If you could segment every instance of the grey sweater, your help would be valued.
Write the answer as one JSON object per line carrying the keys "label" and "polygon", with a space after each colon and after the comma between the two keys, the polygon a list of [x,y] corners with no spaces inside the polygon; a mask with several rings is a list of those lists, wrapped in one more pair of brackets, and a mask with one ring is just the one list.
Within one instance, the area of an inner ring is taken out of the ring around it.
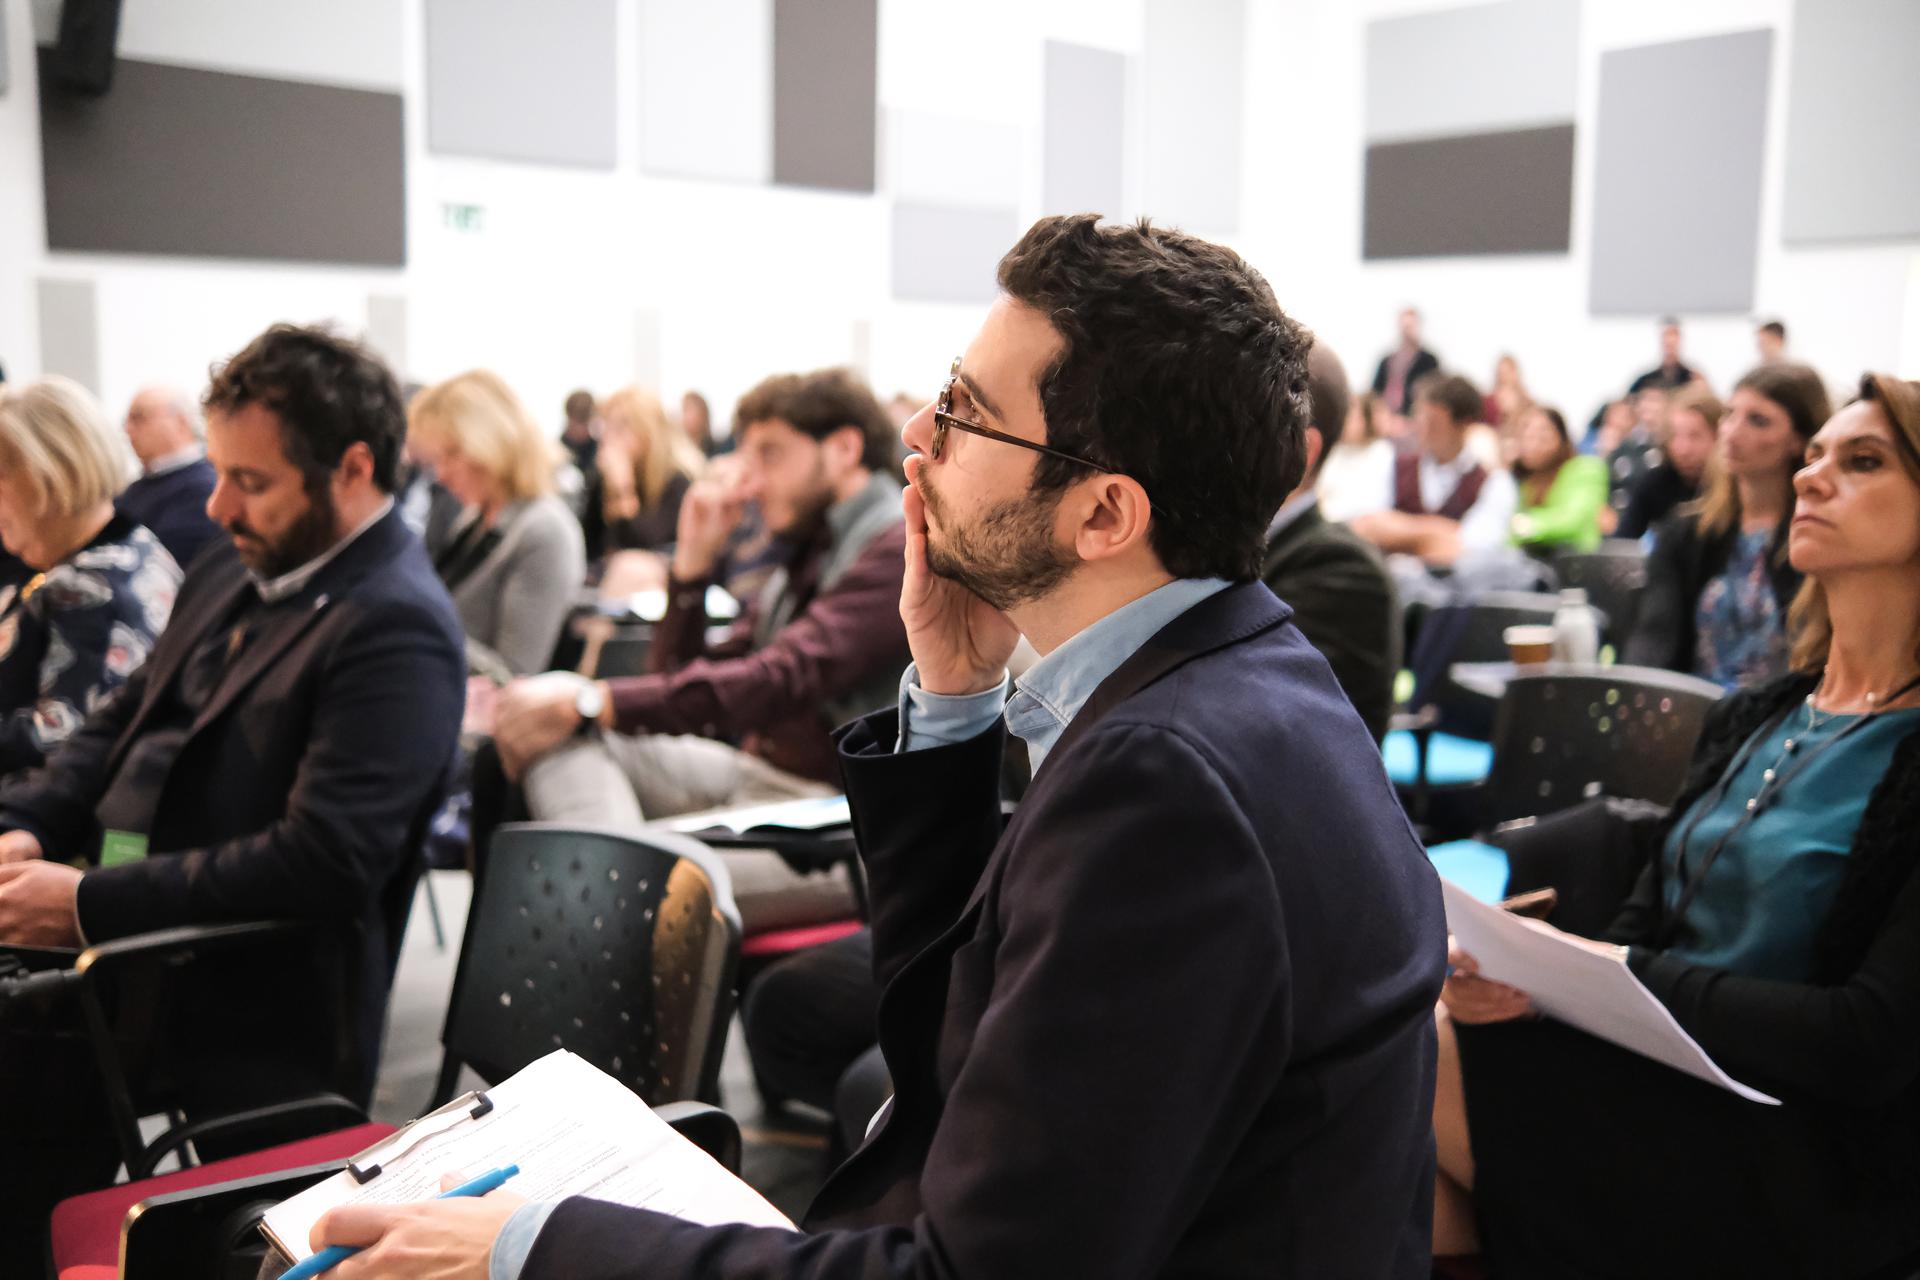
{"label": "grey sweater", "polygon": [[[500,540],[477,566],[450,590],[472,653],[476,647],[489,651],[515,675],[546,670],[569,609],[585,578],[585,551],[579,524],[561,500],[550,495],[505,507],[496,524]],[[456,541],[473,515],[469,511],[453,531]]]}

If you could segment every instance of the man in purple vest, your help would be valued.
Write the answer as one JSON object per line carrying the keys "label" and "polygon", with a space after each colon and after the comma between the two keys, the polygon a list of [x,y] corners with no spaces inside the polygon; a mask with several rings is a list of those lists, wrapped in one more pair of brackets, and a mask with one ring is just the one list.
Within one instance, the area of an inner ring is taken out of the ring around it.
{"label": "man in purple vest", "polygon": [[1473,385],[1459,375],[1431,376],[1416,387],[1413,417],[1416,452],[1401,454],[1395,461],[1389,492],[1381,495],[1382,509],[1353,517],[1351,529],[1386,552],[1414,555],[1431,568],[1452,567],[1464,554],[1492,550],[1508,545],[1510,523],[1517,506],[1517,489],[1507,469],[1489,466],[1467,448],[1467,431],[1479,418],[1482,400]]}

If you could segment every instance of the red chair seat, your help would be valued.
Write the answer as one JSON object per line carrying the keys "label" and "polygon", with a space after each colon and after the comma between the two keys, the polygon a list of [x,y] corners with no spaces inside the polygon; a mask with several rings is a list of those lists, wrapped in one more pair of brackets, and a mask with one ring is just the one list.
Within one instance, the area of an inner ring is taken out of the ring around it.
{"label": "red chair seat", "polygon": [[390,1125],[366,1124],[157,1176],[137,1183],[120,1184],[66,1199],[55,1207],[51,1219],[51,1241],[55,1268],[61,1280],[105,1280],[118,1274],[121,1225],[129,1209],[147,1197],[305,1165],[345,1159],[396,1131]]}
{"label": "red chair seat", "polygon": [[764,931],[744,939],[741,945],[741,956],[745,958],[780,956],[843,938],[864,927],[861,921],[854,918],[822,924]]}

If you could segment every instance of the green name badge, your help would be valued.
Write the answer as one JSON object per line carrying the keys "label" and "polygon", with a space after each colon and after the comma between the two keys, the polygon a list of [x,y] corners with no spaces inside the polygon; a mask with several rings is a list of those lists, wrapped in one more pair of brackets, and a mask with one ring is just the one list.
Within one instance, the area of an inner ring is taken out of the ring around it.
{"label": "green name badge", "polygon": [[142,860],[147,856],[149,840],[145,834],[112,830],[104,832],[99,863],[103,867],[113,867]]}

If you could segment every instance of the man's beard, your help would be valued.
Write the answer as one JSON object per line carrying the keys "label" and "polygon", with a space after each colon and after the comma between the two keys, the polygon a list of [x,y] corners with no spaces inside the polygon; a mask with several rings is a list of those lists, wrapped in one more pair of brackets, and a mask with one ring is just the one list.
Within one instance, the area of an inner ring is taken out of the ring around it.
{"label": "man's beard", "polygon": [[[276,539],[268,540],[240,520],[227,527],[243,562],[256,577],[270,581],[298,568],[328,550],[338,539],[336,515],[330,492],[324,487],[310,495],[308,508]],[[241,541],[243,534],[249,541]]]}
{"label": "man's beard", "polygon": [[985,511],[971,529],[949,522],[939,497],[923,472],[914,483],[930,516],[941,525],[937,536],[930,526],[927,550],[929,568],[937,575],[956,582],[1001,612],[1046,596],[1068,577],[1078,562],[1052,544],[1052,531],[1058,496],[1049,501],[1037,495],[1003,502]]}

